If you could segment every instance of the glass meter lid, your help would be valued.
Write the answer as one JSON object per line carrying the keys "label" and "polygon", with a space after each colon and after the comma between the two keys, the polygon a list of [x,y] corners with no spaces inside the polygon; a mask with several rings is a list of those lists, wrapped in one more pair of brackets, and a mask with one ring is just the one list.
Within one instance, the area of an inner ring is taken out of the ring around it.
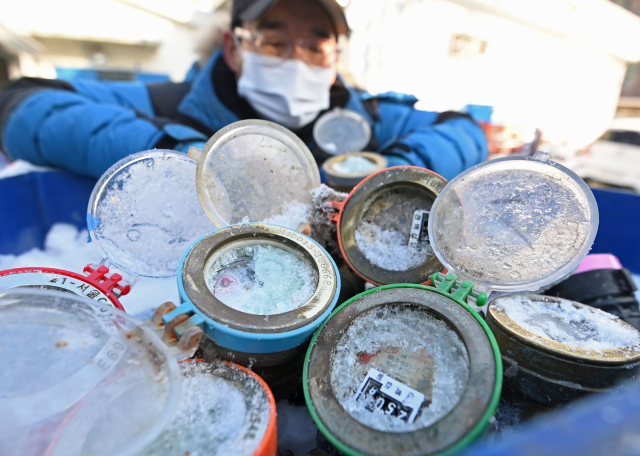
{"label": "glass meter lid", "polygon": [[559,280],[576,268],[592,246],[598,227],[598,210],[594,196],[583,180],[570,170],[538,154],[535,158],[511,157],[489,161],[471,168],[453,179],[441,192],[432,207],[428,228],[431,244],[438,258],[450,271],[475,282],[477,288],[488,293],[492,290],[511,292],[536,289]]}
{"label": "glass meter lid", "polygon": [[114,164],[100,179],[94,188],[90,199],[87,220],[91,238],[99,247],[108,260],[124,271],[146,277],[171,277],[176,275],[178,263],[182,255],[194,241],[215,228],[205,214],[198,199],[195,184],[196,162],[185,155],[177,152],[161,150],[152,150],[131,155]]}
{"label": "glass meter lid", "polygon": [[315,141],[322,150],[327,153],[333,155],[362,151],[369,144],[371,137],[371,130],[370,126],[364,117],[357,112],[345,109],[337,108],[326,113],[319,118],[314,125],[313,134]]}
{"label": "glass meter lid", "polygon": [[317,165],[311,153],[304,143],[290,131],[274,123],[261,120],[244,120],[227,126],[215,134],[202,150],[191,148],[188,155],[198,161],[196,179],[198,193],[202,206],[214,225],[219,228],[244,221],[268,223],[301,230],[309,223],[311,214],[311,190],[320,185],[320,177]]}
{"label": "glass meter lid", "polygon": [[0,344],[0,410],[0,454],[7,456],[51,455],[56,456],[104,455],[113,456],[135,455],[152,442],[171,418],[180,393],[180,374],[178,368],[159,339],[141,327],[137,320],[116,309],[70,293],[47,290],[10,289],[0,292],[0,330],[6,343]]}

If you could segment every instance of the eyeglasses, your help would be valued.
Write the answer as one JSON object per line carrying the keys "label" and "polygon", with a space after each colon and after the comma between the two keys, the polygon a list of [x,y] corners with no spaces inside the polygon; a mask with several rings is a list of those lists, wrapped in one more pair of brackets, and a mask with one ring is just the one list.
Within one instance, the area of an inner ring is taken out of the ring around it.
{"label": "eyeglasses", "polygon": [[303,61],[308,64],[317,66],[328,67],[334,62],[339,52],[336,41],[332,39],[322,38],[293,39],[278,31],[269,30],[259,31],[255,33],[240,27],[234,27],[234,36],[237,40],[241,39],[246,41],[260,54],[278,57],[285,59],[291,58],[294,49],[299,48],[299,53]]}

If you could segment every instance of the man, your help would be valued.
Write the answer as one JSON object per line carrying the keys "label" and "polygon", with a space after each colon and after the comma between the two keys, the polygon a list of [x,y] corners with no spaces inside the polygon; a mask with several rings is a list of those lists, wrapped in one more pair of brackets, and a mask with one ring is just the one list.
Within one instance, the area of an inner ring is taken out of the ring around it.
{"label": "man", "polygon": [[344,13],[335,0],[235,0],[232,6],[231,29],[224,34],[222,49],[213,55],[190,83],[168,83],[144,85],[139,83],[73,82],[24,78],[8,85],[0,94],[0,148],[12,158],[26,160],[36,164],[62,167],[77,173],[98,176],[118,160],[132,153],[153,148],[175,149],[186,152],[191,145],[201,147],[212,134],[229,124],[244,119],[267,119],[289,128],[309,146],[319,165],[329,156],[313,143],[313,124],[322,113],[339,106],[362,114],[372,127],[373,137],[366,149],[378,151],[386,155],[391,165],[409,164],[428,168],[449,179],[486,158],[487,148],[483,131],[467,116],[452,112],[438,113],[415,110],[415,97],[394,93],[372,96],[349,87],[337,73],[338,50],[337,36],[349,32]]}

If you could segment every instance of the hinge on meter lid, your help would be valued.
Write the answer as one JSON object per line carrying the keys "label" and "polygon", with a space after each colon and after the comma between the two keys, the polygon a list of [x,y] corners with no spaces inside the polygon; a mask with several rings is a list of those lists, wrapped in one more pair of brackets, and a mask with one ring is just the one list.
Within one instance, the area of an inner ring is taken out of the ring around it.
{"label": "hinge on meter lid", "polygon": [[168,348],[171,355],[175,358],[179,360],[191,358],[194,354],[204,336],[204,331],[197,324],[191,324],[190,319],[186,314],[179,314],[165,324],[162,317],[177,308],[172,302],[166,302],[158,307],[150,320],[143,322],[143,326],[150,330],[160,337]]}
{"label": "hinge on meter lid", "polygon": [[104,265],[89,264],[84,267],[83,272],[93,284],[97,288],[103,291],[108,291],[114,294],[118,298],[126,295],[130,292],[132,284],[135,284],[135,280],[125,280],[121,274],[114,272],[110,272],[110,269]]}
{"label": "hinge on meter lid", "polygon": [[[435,289],[443,292],[455,300],[458,300],[468,304],[473,304],[477,307],[483,307],[487,302],[487,294],[483,292],[478,293],[474,292],[474,283],[469,280],[459,281],[457,275],[452,273],[445,274],[439,273],[434,273],[431,277],[431,281]],[[475,303],[471,303],[466,300],[470,296],[475,299]]]}

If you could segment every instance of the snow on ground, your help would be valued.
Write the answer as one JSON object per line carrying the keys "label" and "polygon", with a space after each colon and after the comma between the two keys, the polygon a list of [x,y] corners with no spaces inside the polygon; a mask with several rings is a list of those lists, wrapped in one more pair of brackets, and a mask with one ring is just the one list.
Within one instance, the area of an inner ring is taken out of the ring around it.
{"label": "snow on ground", "polygon": [[[102,260],[102,255],[95,244],[87,242],[88,234],[86,230],[78,231],[73,225],[65,224],[54,224],[46,236],[44,250],[33,249],[18,255],[0,255],[0,270],[24,267],[47,267],[61,269],[81,273],[85,265],[92,263],[98,264]],[[120,300],[127,312],[141,319],[149,319],[156,307],[169,300],[179,305],[179,296],[175,277],[167,279],[149,279],[141,278],[133,287],[129,294],[120,298]]]}

